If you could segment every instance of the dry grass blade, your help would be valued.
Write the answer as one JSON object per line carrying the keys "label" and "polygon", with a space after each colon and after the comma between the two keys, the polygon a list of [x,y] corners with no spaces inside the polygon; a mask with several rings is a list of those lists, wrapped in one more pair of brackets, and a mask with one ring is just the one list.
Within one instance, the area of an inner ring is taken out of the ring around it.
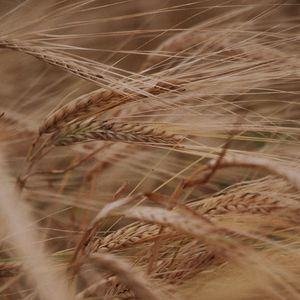
{"label": "dry grass blade", "polygon": [[131,289],[137,298],[141,299],[150,300],[157,300],[162,299],[162,295],[156,290],[158,289],[153,289],[153,285],[148,281],[143,273],[135,268],[133,268],[131,264],[124,259],[122,259],[114,255],[106,253],[102,253],[100,254],[92,254],[89,259],[93,265],[104,269],[107,271],[111,272],[119,277],[119,279]]}

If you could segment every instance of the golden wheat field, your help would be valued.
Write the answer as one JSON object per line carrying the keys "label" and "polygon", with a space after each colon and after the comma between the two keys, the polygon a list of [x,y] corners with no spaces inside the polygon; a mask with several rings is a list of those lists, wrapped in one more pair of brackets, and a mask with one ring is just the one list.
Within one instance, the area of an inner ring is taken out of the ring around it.
{"label": "golden wheat field", "polygon": [[300,0],[0,0],[0,300],[93,300],[128,299],[151,300],[300,300]]}

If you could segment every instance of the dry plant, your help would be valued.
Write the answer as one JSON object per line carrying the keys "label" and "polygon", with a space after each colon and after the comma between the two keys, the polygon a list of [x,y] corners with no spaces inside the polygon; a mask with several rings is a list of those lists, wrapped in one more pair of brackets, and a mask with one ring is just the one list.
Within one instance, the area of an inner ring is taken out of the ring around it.
{"label": "dry plant", "polygon": [[0,1],[0,73],[1,77],[0,126],[0,217],[1,229],[0,278],[0,299],[24,299],[182,299],[235,300],[277,299],[300,300],[299,280],[300,246],[300,130],[300,56],[300,5],[297,0],[235,1],[212,0],[191,2],[186,0],[152,1],[25,0],[21,1]]}

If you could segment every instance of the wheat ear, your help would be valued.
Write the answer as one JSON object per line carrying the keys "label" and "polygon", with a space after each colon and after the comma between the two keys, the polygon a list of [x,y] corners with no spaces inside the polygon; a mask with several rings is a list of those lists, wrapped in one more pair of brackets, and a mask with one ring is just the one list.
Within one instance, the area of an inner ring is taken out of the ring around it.
{"label": "wheat ear", "polygon": [[74,61],[65,55],[60,53],[56,53],[45,48],[40,46],[36,46],[29,43],[21,41],[17,39],[2,39],[0,42],[0,48],[5,48],[14,50],[28,54],[42,61],[59,68],[70,73],[86,80],[98,83],[99,79],[103,80],[103,76],[97,72],[93,71],[86,67],[74,62]]}
{"label": "wheat ear", "polygon": [[51,133],[61,128],[66,124],[71,121],[75,120],[81,116],[85,116],[93,112],[100,113],[126,102],[130,101],[132,98],[129,96],[125,96],[113,91],[101,88],[97,90],[79,97],[73,101],[65,105],[56,111],[47,118],[39,128],[39,134],[41,135],[45,133]]}
{"label": "wheat ear", "polygon": [[109,250],[107,251],[123,248],[153,239],[153,237],[156,237],[159,232],[159,226],[152,224],[134,223],[136,224],[131,224],[124,227],[112,233],[101,239],[94,240],[94,244],[93,251],[104,250]]}
{"label": "wheat ear", "polygon": [[230,213],[249,213],[253,214],[258,213],[267,214],[274,210],[286,207],[286,204],[282,203],[277,199],[269,196],[265,194],[245,192],[246,193],[231,193],[220,196],[202,200],[199,203],[199,209],[203,214],[208,215],[216,215]]}
{"label": "wheat ear", "polygon": [[49,141],[49,145],[60,146],[73,145],[71,144],[98,140],[122,142],[129,143],[170,144],[175,144],[179,142],[179,138],[177,138],[173,135],[169,134],[164,131],[160,131],[148,126],[138,124],[134,124],[106,122],[100,122],[95,118],[87,120],[67,126],[57,133],[54,134]]}
{"label": "wheat ear", "polygon": [[91,115],[100,114],[111,109],[127,103],[140,100],[148,97],[157,95],[174,90],[179,91],[183,89],[182,85],[177,81],[172,81],[168,82],[160,82],[150,88],[134,93],[130,92],[122,93],[115,91],[102,88],[83,95],[58,109],[47,118],[39,128],[39,134],[49,133],[53,132],[62,127],[69,122],[82,118],[80,117],[86,118]]}
{"label": "wheat ear", "polygon": [[[256,192],[256,193],[245,192],[243,193],[229,193],[224,195],[201,200],[190,205],[205,216],[210,217],[223,214],[237,213],[260,214],[268,214],[273,211],[275,211],[292,206],[294,207],[298,203],[294,202],[281,201],[277,198],[273,198],[268,195]],[[112,233],[101,239],[96,239],[93,244],[93,251],[97,251],[100,249],[109,250],[109,251],[133,246],[137,244],[150,241],[156,238],[159,234],[159,225],[153,224],[134,223],[126,226]],[[168,236],[176,234],[174,230],[166,227],[166,235]]]}
{"label": "wheat ear", "polygon": [[[197,218],[196,216],[180,214],[174,211],[167,210],[159,208],[151,207],[133,207],[125,210],[121,212],[116,212],[116,213],[133,219],[169,227],[179,231],[180,232],[186,233],[199,239],[204,240],[210,245],[217,246],[220,250],[222,249],[224,254],[227,253],[228,255],[228,250],[234,248],[232,242],[227,237],[226,230],[222,228],[217,227],[215,224],[206,222],[201,219]],[[232,251],[229,252],[232,254]]]}

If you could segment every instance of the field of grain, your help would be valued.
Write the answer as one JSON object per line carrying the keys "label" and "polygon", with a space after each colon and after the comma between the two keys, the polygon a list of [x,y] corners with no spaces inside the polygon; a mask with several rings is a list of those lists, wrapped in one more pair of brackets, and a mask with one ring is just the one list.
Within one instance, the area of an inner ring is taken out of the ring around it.
{"label": "field of grain", "polygon": [[175,300],[300,300],[300,4],[298,0],[63,0],[0,0],[0,300],[92,300],[129,299],[152,300],[168,299]]}

